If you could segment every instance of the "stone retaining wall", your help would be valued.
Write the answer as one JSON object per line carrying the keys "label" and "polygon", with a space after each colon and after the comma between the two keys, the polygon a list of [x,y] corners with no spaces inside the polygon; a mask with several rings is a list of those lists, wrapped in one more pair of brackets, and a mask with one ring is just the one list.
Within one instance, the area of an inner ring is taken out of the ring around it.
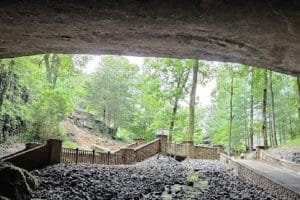
{"label": "stone retaining wall", "polygon": [[[159,153],[164,155],[169,154],[170,146],[169,148],[168,139],[166,135],[158,135],[155,140],[146,144],[140,145],[144,141],[140,140],[132,144],[125,148],[122,148],[114,152],[97,152],[93,151],[89,152],[76,149],[69,149],[65,151],[62,151],[62,140],[49,139],[46,143],[41,145],[32,143],[26,145],[26,149],[3,158],[2,160],[13,164],[19,167],[30,170],[42,168],[56,163],[73,161],[76,160],[75,163],[79,162],[96,163],[119,164],[132,164],[146,159]],[[219,153],[218,148],[194,146],[193,142],[187,142],[174,145],[183,149],[184,156],[194,159],[208,159],[219,160]],[[115,162],[107,162],[107,158],[117,158],[118,161],[112,160]],[[98,156],[98,154],[112,154],[106,156]],[[175,147],[175,154],[178,153]],[[74,159],[68,159],[70,157],[74,158]],[[94,160],[99,158],[97,162]],[[103,162],[100,160],[103,157]],[[69,157],[65,158],[67,154]]]}
{"label": "stone retaining wall", "polygon": [[219,156],[218,149],[213,147],[208,147],[194,146],[194,159],[199,159],[214,160],[218,160],[219,158]]}
{"label": "stone retaining wall", "polygon": [[222,153],[220,155],[220,161],[221,161],[226,164],[231,168],[232,168],[234,173],[241,176],[251,183],[259,186],[268,192],[275,195],[279,199],[300,199],[300,195],[293,191],[283,186],[278,183],[276,183],[258,172],[244,165],[233,160],[233,159]]}
{"label": "stone retaining wall", "polygon": [[12,163],[16,166],[29,170],[38,169],[45,167],[49,165],[60,163],[62,140],[50,139],[43,144],[29,149],[25,149],[25,150],[5,157],[0,161]]}
{"label": "stone retaining wall", "polygon": [[194,142],[189,141],[185,141],[185,142],[178,144],[172,143],[168,143],[167,147],[168,147],[167,153],[171,155],[182,156],[192,159],[196,159],[215,160],[219,160],[219,155],[221,151],[221,148],[217,147],[211,147],[197,146],[192,143]]}
{"label": "stone retaining wall", "polygon": [[138,147],[134,149],[135,162],[138,162],[150,157],[154,155],[155,155],[160,152],[160,139],[155,139],[155,140],[151,142]]}
{"label": "stone retaining wall", "polygon": [[272,164],[281,166],[291,170],[293,170],[297,172],[300,172],[300,164],[298,164],[293,162],[287,161],[289,160],[279,159],[274,157],[265,151],[261,149],[258,148],[257,151],[257,158],[263,160],[267,161],[267,162]]}

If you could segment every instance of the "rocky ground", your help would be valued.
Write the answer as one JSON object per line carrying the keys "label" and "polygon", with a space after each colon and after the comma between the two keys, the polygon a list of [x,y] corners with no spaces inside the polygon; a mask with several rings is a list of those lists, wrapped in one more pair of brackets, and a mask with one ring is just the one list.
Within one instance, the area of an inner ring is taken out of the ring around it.
{"label": "rocky ground", "polygon": [[191,160],[179,162],[171,158],[155,156],[135,165],[127,166],[76,165],[72,164],[62,164],[51,166],[41,170],[36,170],[32,172],[40,180],[40,185],[36,191],[32,193],[33,198],[52,199],[130,199],[228,199],[276,199],[275,197],[263,191],[262,189],[247,183],[239,177],[231,175],[228,169],[218,161]]}
{"label": "rocky ground", "polygon": [[281,148],[276,148],[268,150],[269,153],[274,156],[281,159],[285,159],[296,163],[300,164],[300,147],[285,147]]}
{"label": "rocky ground", "polygon": [[6,144],[5,144],[4,142],[4,144],[0,144],[0,158],[5,156],[16,152],[21,150],[25,149],[25,144],[23,143]]}

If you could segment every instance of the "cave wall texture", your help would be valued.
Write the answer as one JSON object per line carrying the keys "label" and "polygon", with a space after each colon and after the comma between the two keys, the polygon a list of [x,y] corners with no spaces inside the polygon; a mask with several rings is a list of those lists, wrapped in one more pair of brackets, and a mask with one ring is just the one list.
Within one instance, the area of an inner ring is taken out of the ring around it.
{"label": "cave wall texture", "polygon": [[113,54],[186,58],[193,58],[218,61],[229,61],[267,68],[289,74],[300,75],[300,0],[294,0],[183,0],[117,0],[111,1],[101,0],[3,0],[0,3],[0,58],[46,53],[75,53],[98,54]]}

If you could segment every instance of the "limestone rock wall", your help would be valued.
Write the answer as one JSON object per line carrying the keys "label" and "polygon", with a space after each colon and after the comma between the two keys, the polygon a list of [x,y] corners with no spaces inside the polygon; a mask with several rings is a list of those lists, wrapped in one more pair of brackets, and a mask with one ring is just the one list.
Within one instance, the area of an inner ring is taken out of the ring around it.
{"label": "limestone rock wall", "polygon": [[289,74],[300,75],[300,0],[253,0],[249,1],[233,0],[192,0],[188,1],[178,0],[117,0],[113,1],[99,0],[80,1],[74,0],[45,0],[41,1],[27,0],[2,0],[0,4],[0,58],[30,55],[48,52],[57,53],[121,54],[126,55],[152,56],[201,59],[217,61],[229,61],[267,68]]}

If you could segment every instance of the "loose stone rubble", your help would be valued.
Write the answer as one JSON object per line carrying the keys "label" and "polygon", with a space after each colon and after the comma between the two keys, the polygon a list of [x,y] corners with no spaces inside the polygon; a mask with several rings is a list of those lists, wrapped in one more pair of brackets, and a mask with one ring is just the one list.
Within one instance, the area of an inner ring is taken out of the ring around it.
{"label": "loose stone rubble", "polygon": [[21,143],[17,143],[13,144],[0,144],[0,158],[14,153],[21,150],[25,149],[25,144]]}
{"label": "loose stone rubble", "polygon": [[39,178],[40,184],[37,190],[31,194],[33,198],[52,199],[118,199],[218,199],[276,199],[275,197],[263,191],[262,189],[247,183],[242,178],[232,175],[229,170],[221,163],[217,161],[195,160],[187,160],[180,163],[172,158],[161,156],[155,156],[140,163],[128,166],[112,166],[90,165],[82,164],[78,165],[72,164],[60,164],[48,167],[41,170],[35,170],[32,173]]}
{"label": "loose stone rubble", "polygon": [[276,148],[268,150],[269,153],[274,156],[280,159],[285,159],[290,161],[293,162],[300,164],[300,149],[299,147],[295,147],[295,148],[290,147],[288,148]]}

